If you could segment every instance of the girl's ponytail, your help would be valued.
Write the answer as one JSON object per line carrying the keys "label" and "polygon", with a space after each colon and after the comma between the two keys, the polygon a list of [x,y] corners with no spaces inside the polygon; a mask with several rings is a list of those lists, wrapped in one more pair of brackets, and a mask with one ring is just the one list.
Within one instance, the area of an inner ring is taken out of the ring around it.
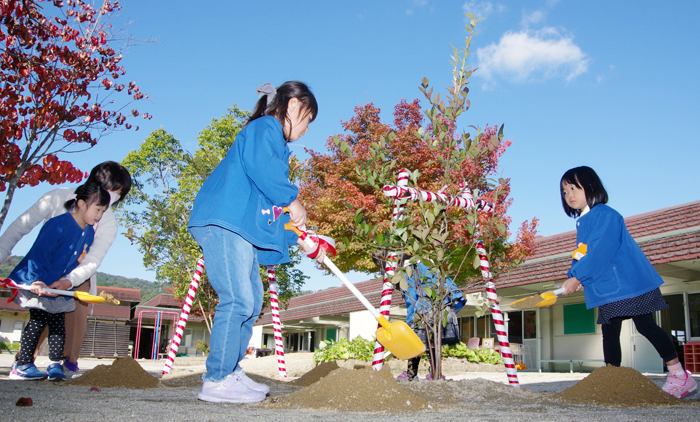
{"label": "girl's ponytail", "polygon": [[100,206],[109,206],[110,198],[109,192],[98,184],[90,182],[86,182],[86,183],[77,187],[69,199],[64,204],[65,209],[69,212],[75,211],[74,210],[78,200],[83,200],[88,206],[95,203]]}

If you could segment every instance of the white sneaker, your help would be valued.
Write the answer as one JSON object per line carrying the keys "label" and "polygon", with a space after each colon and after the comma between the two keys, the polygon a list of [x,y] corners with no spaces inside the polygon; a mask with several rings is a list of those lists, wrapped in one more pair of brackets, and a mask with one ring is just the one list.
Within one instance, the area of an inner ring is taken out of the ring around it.
{"label": "white sneaker", "polygon": [[231,374],[223,380],[219,382],[213,382],[205,381],[201,391],[198,396],[198,399],[203,401],[221,403],[246,403],[261,402],[265,400],[266,394],[259,391],[252,390],[243,383],[238,376]]}
{"label": "white sneaker", "polygon": [[251,379],[241,370],[228,375],[231,377],[238,377],[241,383],[242,383],[249,388],[256,391],[261,392],[265,394],[269,393],[269,386],[265,384],[255,382]]}

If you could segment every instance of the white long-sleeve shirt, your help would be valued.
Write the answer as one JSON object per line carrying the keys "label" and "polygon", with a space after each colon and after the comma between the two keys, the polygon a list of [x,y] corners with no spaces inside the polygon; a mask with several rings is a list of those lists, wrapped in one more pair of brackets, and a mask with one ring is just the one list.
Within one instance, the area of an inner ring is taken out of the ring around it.
{"label": "white long-sleeve shirt", "polygon": [[[71,188],[59,188],[45,194],[31,207],[11,224],[0,237],[0,263],[9,257],[14,246],[27,234],[40,223],[66,212],[64,204],[75,191]],[[96,277],[95,273],[115,239],[118,231],[117,219],[110,207],[103,215],[99,222],[94,225],[95,235],[94,240],[90,249],[79,266],[65,277],[71,281],[73,287],[77,287],[89,279],[90,283],[89,293],[96,296]]]}

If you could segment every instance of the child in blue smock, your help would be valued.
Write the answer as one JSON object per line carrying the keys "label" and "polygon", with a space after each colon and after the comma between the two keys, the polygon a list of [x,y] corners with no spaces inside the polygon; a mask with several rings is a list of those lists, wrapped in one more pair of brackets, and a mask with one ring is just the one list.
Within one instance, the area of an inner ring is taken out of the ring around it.
{"label": "child in blue smock", "polygon": [[[263,289],[258,265],[276,265],[289,262],[288,245],[296,243],[307,249],[293,232],[284,230],[284,224],[290,220],[294,226],[305,226],[306,210],[297,198],[298,188],[289,181],[289,142],[296,141],[308,131],[308,126],[317,116],[318,108],[316,100],[308,86],[300,82],[287,82],[275,89],[270,83],[257,88],[260,98],[251,116],[225,157],[204,183],[195,200],[188,225],[188,229],[201,248],[205,261],[207,276],[219,299],[211,333],[210,350],[206,363],[207,373],[203,375],[204,383],[198,399],[211,402],[242,403],[263,401],[269,389],[267,385],[254,382],[242,371],[239,362],[244,358],[254,323],[259,316],[263,301]],[[316,259],[322,262],[326,252],[322,248]],[[289,207],[289,217],[283,211],[283,207]]]}
{"label": "child in blue smock", "polygon": [[672,340],[664,330],[657,325],[654,319],[654,312],[668,308],[659,288],[663,284],[663,280],[627,230],[622,216],[607,205],[608,195],[601,181],[593,169],[584,166],[568,170],[560,180],[563,208],[568,216],[576,218],[577,245],[584,244],[587,249],[586,254],[573,262],[568,274],[569,279],[562,284],[565,296],[583,288],[587,309],[599,307],[597,323],[602,325],[604,359],[607,365],[620,366],[621,360],[620,331],[623,320],[631,318],[634,322],[636,329],[650,341],[668,367],[669,373],[662,390],[679,398],[683,397],[696,390],[697,384],[690,374],[682,368]]}
{"label": "child in blue smock", "polygon": [[[8,278],[17,285],[30,285],[32,291],[18,290],[14,300],[22,307],[29,309],[30,318],[22,333],[20,350],[9,377],[14,380],[38,380],[47,378],[52,381],[61,381],[65,380],[62,364],[65,340],[65,313],[75,310],[75,303],[72,297],[62,296],[46,293],[43,289],[47,287],[59,290],[72,290],[71,282],[63,278],[79,265],[87,253],[94,238],[93,226],[103,215],[110,203],[110,195],[105,189],[95,183],[86,183],[75,190],[74,197],[65,202],[66,213],[50,219],[42,227],[31,249],[10,274]],[[39,371],[33,363],[35,350],[44,326],[48,326],[49,365],[46,372]]]}

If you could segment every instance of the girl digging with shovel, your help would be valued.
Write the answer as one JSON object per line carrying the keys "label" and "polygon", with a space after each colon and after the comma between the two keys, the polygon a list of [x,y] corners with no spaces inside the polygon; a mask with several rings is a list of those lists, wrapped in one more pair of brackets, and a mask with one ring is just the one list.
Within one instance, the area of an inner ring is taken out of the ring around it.
{"label": "girl digging with shovel", "polygon": [[[202,249],[209,281],[219,297],[211,335],[210,350],[206,363],[207,373],[203,375],[204,383],[198,399],[211,402],[242,403],[263,401],[269,390],[268,386],[253,381],[245,375],[238,363],[244,358],[252,332],[252,328],[260,313],[263,300],[262,282],[259,273],[259,265],[276,265],[289,262],[288,245],[296,242],[307,250],[303,242],[291,231],[285,233],[284,224],[291,219],[292,226],[303,227],[306,221],[306,210],[297,198],[298,188],[289,182],[289,142],[296,141],[308,131],[308,126],[317,116],[318,108],[316,100],[309,88],[303,82],[287,82],[275,89],[270,83],[258,87],[260,99],[244,128],[239,132],[231,149],[205,182],[196,197],[188,225],[189,231]],[[321,248],[315,258],[321,263],[325,257],[325,250]],[[284,206],[289,209],[289,218],[283,211]]]}

